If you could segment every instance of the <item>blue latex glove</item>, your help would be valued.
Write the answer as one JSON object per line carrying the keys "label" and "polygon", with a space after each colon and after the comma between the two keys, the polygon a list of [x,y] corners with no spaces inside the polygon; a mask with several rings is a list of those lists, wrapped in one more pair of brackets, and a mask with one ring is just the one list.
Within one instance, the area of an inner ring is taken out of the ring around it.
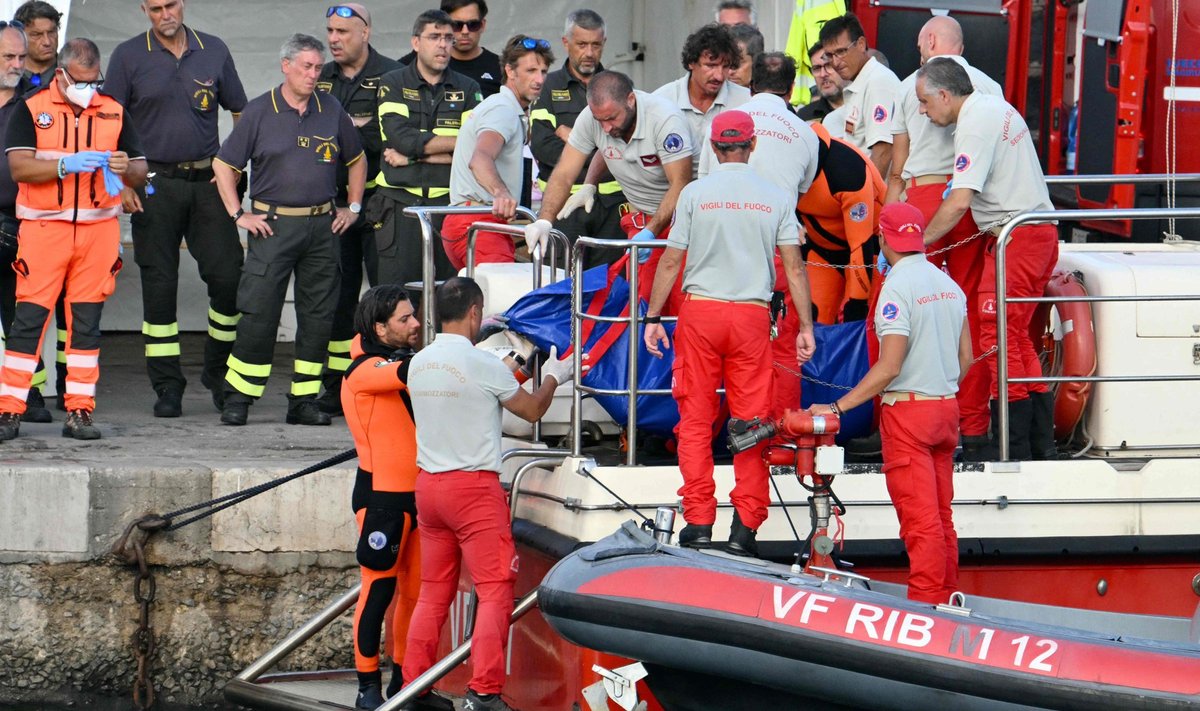
{"label": "blue latex glove", "polygon": [[106,166],[103,166],[102,171],[106,193],[111,197],[119,196],[122,190],[125,186],[123,180],[110,169]]}
{"label": "blue latex glove", "polygon": [[[655,241],[657,238],[653,232],[647,228],[643,228],[630,239],[636,242]],[[652,250],[646,249],[637,250],[637,260],[639,264],[645,263],[651,256]]]}
{"label": "blue latex glove", "polygon": [[890,269],[890,265],[881,251],[877,256],[876,265],[876,271],[882,276],[886,277]]}
{"label": "blue latex glove", "polygon": [[108,154],[101,151],[82,151],[71,155],[65,156],[62,160],[64,172],[73,174],[88,173],[107,166]]}
{"label": "blue latex glove", "polygon": [[944,200],[948,198],[953,188],[953,180],[948,181],[945,189],[943,193],[942,198]]}

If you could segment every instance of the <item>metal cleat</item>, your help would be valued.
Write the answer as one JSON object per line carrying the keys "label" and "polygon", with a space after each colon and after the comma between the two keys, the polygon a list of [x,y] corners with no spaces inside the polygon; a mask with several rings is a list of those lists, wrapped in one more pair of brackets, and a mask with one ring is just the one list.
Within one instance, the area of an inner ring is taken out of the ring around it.
{"label": "metal cleat", "polygon": [[607,711],[608,707],[607,700],[611,700],[626,711],[645,711],[648,705],[646,701],[639,702],[636,683],[648,675],[643,665],[638,662],[609,671],[598,665],[593,665],[592,670],[601,676],[601,680],[583,689],[582,693],[591,711]]}

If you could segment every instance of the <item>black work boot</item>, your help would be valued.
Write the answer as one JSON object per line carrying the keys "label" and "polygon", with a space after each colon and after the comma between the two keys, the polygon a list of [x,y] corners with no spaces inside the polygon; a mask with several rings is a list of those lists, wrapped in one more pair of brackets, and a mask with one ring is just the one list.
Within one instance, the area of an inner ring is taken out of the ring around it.
{"label": "black work boot", "polygon": [[750,557],[758,557],[758,552],[756,538],[756,530],[751,529],[743,524],[738,513],[734,511],[729,541],[725,547],[728,552],[736,555]]}
{"label": "black work boot", "polygon": [[468,689],[463,706],[463,711],[516,711],[504,701],[499,694],[480,695],[472,689]]}
{"label": "black work boot", "polygon": [[102,438],[101,432],[92,422],[91,411],[83,409],[75,409],[69,411],[63,425],[62,436],[82,440],[94,440]]}
{"label": "black work boot", "polygon": [[1008,402],[1009,416],[1009,459],[1017,461],[1030,461],[1032,457],[1030,445],[1030,431],[1033,415],[1033,406],[1030,398]]}
{"label": "black work boot", "polygon": [[225,399],[223,388],[224,379],[215,379],[206,372],[202,372],[200,380],[202,385],[206,388],[210,390],[213,403],[218,412],[223,411]]}
{"label": "black work boot", "polygon": [[247,396],[237,394],[224,397],[220,420],[223,424],[237,426],[242,426],[246,424],[248,419],[248,411],[251,401]]}
{"label": "black work boot", "polygon": [[155,417],[162,418],[174,418],[182,416],[182,393],[176,390],[168,388],[163,388],[158,391],[158,397],[153,407],[153,413]]}
{"label": "black work boot", "polygon": [[711,546],[712,540],[712,525],[702,525],[686,524],[679,534],[678,543],[681,547],[700,548],[706,548]]}
{"label": "black work boot", "polygon": [[358,672],[358,690],[355,705],[355,709],[368,709],[373,710],[384,704],[382,692],[381,672],[377,670],[373,672]]}
{"label": "black work boot", "polygon": [[286,424],[292,424],[326,426],[331,424],[332,418],[326,413],[320,410],[314,396],[303,396],[297,397],[289,395],[286,419]]}
{"label": "black work boot", "polygon": [[1054,411],[1055,403],[1053,394],[1048,392],[1030,392],[1030,398],[1032,405],[1032,418],[1030,432],[1030,447],[1033,460],[1055,460],[1059,458],[1055,437]]}
{"label": "black work boot", "polygon": [[15,439],[18,436],[21,422],[21,416],[16,413],[8,412],[0,413],[0,441]]}
{"label": "black work boot", "polygon": [[991,442],[990,438],[986,435],[963,435],[961,438],[961,453],[963,462],[982,462],[989,461],[989,453],[994,452],[995,447]]}
{"label": "black work boot", "polygon": [[45,405],[44,399],[40,391],[36,387],[30,389],[27,398],[25,412],[21,415],[21,420],[26,422],[41,423],[48,423],[53,421],[50,411]]}
{"label": "black work boot", "polygon": [[320,411],[334,417],[343,415],[341,396],[341,389],[343,378],[341,372],[326,372],[322,377],[323,391],[320,396],[316,398],[316,404]]}

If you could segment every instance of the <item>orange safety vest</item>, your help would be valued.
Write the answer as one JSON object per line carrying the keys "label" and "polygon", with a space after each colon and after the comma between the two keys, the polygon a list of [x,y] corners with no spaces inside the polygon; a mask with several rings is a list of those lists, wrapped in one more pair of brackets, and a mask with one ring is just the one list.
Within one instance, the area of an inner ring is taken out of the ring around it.
{"label": "orange safety vest", "polygon": [[[34,157],[45,160],[56,160],[84,150],[116,151],[124,120],[124,108],[114,99],[97,92],[89,106],[76,116],[73,108],[60,93],[57,81],[51,81],[47,87],[29,96],[25,100],[36,128],[37,141]],[[35,184],[20,182],[16,204],[16,217],[22,220],[51,220],[82,223],[94,223],[118,217],[122,210],[120,197],[107,195],[99,170],[88,174],[69,174],[63,178]]]}

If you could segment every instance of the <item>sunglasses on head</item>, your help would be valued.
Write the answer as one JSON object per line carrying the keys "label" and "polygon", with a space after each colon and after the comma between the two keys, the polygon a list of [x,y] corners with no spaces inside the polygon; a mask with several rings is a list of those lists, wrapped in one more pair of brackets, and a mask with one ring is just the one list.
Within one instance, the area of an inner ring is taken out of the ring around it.
{"label": "sunglasses on head", "polygon": [[342,5],[336,5],[328,7],[326,17],[328,18],[336,15],[339,17],[347,19],[354,17],[358,18],[366,24],[369,24],[365,18],[355,10],[350,7]]}
{"label": "sunglasses on head", "polygon": [[24,32],[25,26],[21,21],[15,20],[9,21],[0,21],[0,30],[10,27]]}
{"label": "sunglasses on head", "polygon": [[528,50],[536,50],[534,49],[546,50],[550,50],[550,44],[547,40],[527,37],[523,39],[521,43],[524,48]]}
{"label": "sunglasses on head", "polygon": [[455,32],[460,32],[465,28],[471,32],[479,32],[483,26],[483,19],[474,19],[476,20],[462,21],[452,20],[450,24]]}

